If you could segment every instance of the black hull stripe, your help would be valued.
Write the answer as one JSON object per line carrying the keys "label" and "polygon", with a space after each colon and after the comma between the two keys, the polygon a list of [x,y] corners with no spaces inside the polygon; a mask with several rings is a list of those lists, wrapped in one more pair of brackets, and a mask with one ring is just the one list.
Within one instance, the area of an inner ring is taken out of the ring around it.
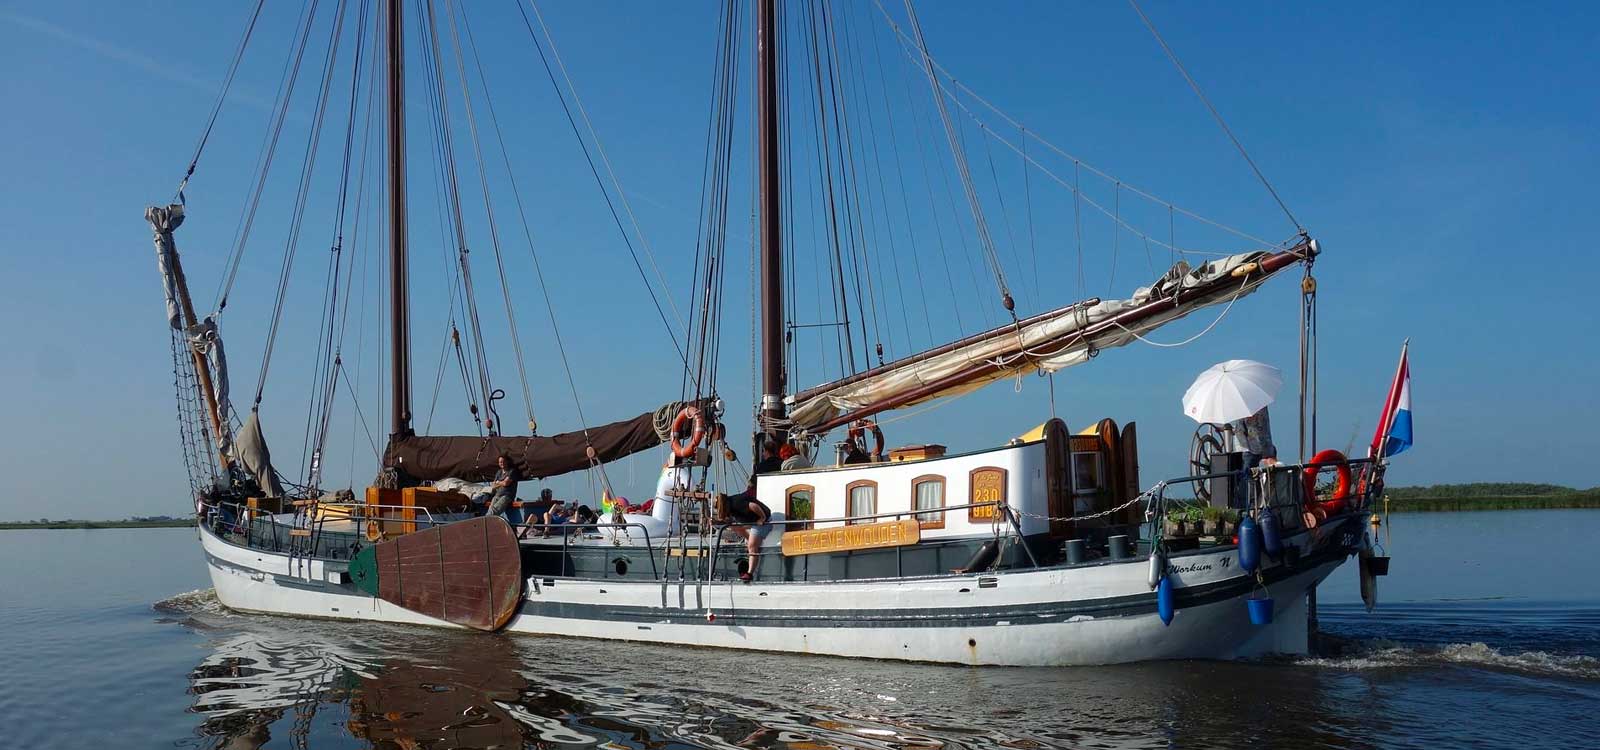
{"label": "black hull stripe", "polygon": [[[1054,622],[1078,616],[1121,617],[1149,614],[1156,612],[1156,593],[1152,592],[1075,602],[1047,602],[991,607],[928,608],[895,610],[870,615],[858,610],[765,609],[754,613],[711,607],[716,616],[715,624],[707,621],[706,610],[686,601],[685,607],[638,607],[531,600],[525,598],[519,609],[519,615],[657,625],[661,624],[772,627],[840,627],[865,628],[969,627]],[[1247,595],[1256,584],[1253,576],[1238,576],[1230,579],[1178,590],[1176,606],[1181,609],[1203,606]],[[1294,568],[1279,564],[1262,572],[1266,583],[1273,584],[1332,562],[1342,561],[1349,553],[1337,548],[1302,558]],[[727,584],[702,587],[702,600]],[[695,584],[682,584],[686,599],[694,597]]]}

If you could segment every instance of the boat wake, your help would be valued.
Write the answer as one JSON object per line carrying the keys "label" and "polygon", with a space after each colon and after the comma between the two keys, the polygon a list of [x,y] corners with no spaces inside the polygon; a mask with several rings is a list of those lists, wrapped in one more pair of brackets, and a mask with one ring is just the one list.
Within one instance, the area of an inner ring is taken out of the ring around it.
{"label": "boat wake", "polygon": [[164,614],[185,616],[196,615],[226,615],[230,612],[222,605],[217,597],[214,589],[206,588],[178,594],[152,604],[153,609]]}
{"label": "boat wake", "polygon": [[1430,667],[1453,665],[1509,671],[1538,676],[1550,676],[1600,681],[1600,658],[1579,654],[1560,654],[1536,650],[1524,651],[1496,648],[1481,642],[1437,644],[1407,644],[1385,639],[1343,642],[1343,652],[1336,656],[1300,658],[1295,662],[1302,665],[1344,670],[1367,670]]}

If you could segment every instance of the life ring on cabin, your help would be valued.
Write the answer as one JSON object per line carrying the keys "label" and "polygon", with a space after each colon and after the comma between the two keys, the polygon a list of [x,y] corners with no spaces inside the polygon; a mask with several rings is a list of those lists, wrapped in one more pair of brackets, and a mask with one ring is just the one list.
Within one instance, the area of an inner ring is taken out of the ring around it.
{"label": "life ring on cabin", "polygon": [[[1312,459],[1313,466],[1306,467],[1303,471],[1304,505],[1306,525],[1313,528],[1319,522],[1344,511],[1351,494],[1352,480],[1352,472],[1345,456],[1339,451],[1332,449],[1325,449],[1315,454]],[[1321,469],[1325,464],[1332,464],[1336,473],[1336,479],[1332,496],[1327,500],[1318,500],[1316,493],[1316,481]]]}
{"label": "life ring on cabin", "polygon": [[[885,444],[884,434],[878,424],[870,419],[861,419],[852,424],[848,431],[848,440],[863,452],[875,457],[883,455]],[[870,433],[872,444],[870,451],[866,437]]]}
{"label": "life ring on cabin", "polygon": [[[670,428],[672,454],[680,458],[688,458],[694,456],[697,447],[705,440],[707,430],[705,417],[698,407],[690,405],[682,408],[675,417]],[[692,432],[686,442],[680,441],[680,436],[688,424],[692,424]]]}

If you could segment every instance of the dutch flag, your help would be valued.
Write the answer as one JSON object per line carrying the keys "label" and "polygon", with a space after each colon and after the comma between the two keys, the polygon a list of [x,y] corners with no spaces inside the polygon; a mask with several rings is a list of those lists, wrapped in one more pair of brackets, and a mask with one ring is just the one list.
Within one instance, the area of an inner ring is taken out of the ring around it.
{"label": "dutch flag", "polygon": [[1401,453],[1411,446],[1413,441],[1409,369],[1407,356],[1409,340],[1403,346],[1398,368],[1373,440],[1372,453],[1375,457],[1387,457]]}

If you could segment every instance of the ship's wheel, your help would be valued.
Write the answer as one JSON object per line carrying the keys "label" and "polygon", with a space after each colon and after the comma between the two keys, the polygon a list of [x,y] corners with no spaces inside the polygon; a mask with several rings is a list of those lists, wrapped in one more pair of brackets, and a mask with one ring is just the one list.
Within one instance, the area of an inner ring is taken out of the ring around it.
{"label": "ship's wheel", "polygon": [[[1221,427],[1213,423],[1203,423],[1196,430],[1192,438],[1189,459],[1191,474],[1202,475],[1211,473],[1212,457],[1225,452],[1225,435]],[[1195,484],[1194,491],[1197,498],[1203,502],[1210,503],[1209,481],[1200,481]]]}

